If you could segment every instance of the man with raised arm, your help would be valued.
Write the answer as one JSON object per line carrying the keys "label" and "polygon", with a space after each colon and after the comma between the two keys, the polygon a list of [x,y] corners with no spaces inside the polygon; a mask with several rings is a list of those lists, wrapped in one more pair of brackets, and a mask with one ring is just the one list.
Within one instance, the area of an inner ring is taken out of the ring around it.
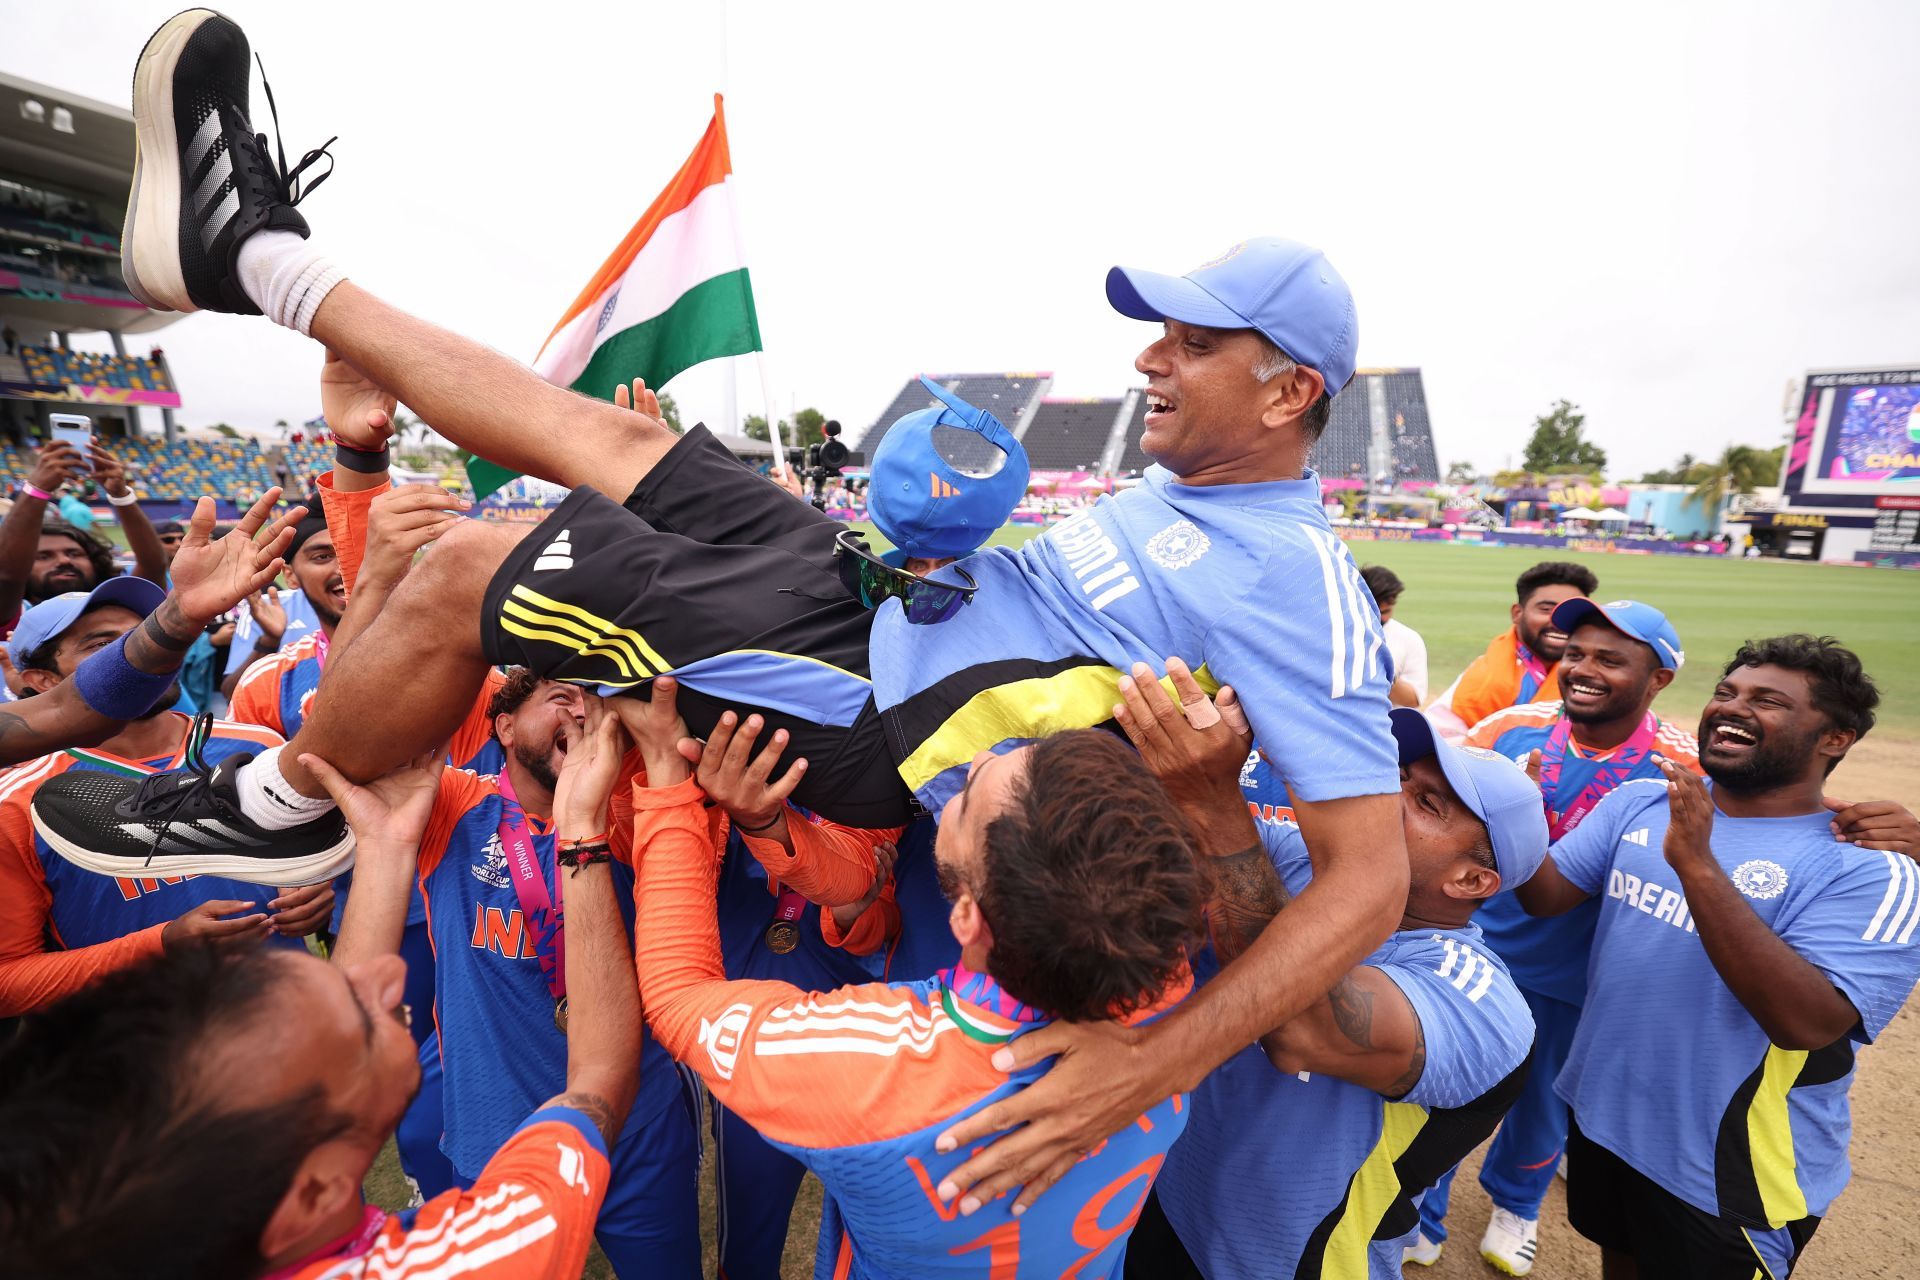
{"label": "man with raised arm", "polygon": [[184,655],[210,622],[271,580],[284,566],[283,554],[306,508],[294,507],[269,523],[269,516],[282,491],[275,486],[256,501],[236,526],[237,535],[214,541],[215,506],[211,497],[199,500],[185,540],[174,561],[173,587],[141,624],[83,659],[69,678],[33,698],[0,706],[0,766],[13,765],[63,748],[93,746],[120,731],[124,723],[144,716],[171,690]]}
{"label": "man with raised arm", "polygon": [[1599,913],[1580,1024],[1555,1088],[1572,1112],[1568,1148],[1568,1216],[1573,1228],[1600,1246],[1606,1275],[1655,1280],[1711,1280],[1788,1275],[1848,1179],[1849,1101],[1857,1045],[1872,1043],[1909,996],[1920,973],[1920,866],[1901,853],[1843,840],[1822,791],[1826,777],[1873,724],[1879,693],[1855,654],[1829,637],[1789,635],[1748,642],[1730,659],[1698,722],[1700,779],[1674,760],[1660,762],[1662,776],[1622,783],[1561,841],[1519,895],[1529,913],[1554,916],[1597,897]]}
{"label": "man with raised arm", "polygon": [[[997,1048],[1059,1018],[1104,1022],[1148,1019],[1185,993],[1186,949],[1198,926],[1204,887],[1183,820],[1136,755],[1110,734],[1071,730],[1004,754],[982,752],[942,817],[935,852],[961,962],[931,979],[805,991],[781,981],[725,978],[716,913],[718,850],[686,755],[697,754],[676,711],[674,681],[663,677],[652,701],[609,699],[643,753],[646,779],[633,788],[638,969],[649,1025],[670,1052],[699,1073],[716,1099],[822,1178],[831,1207],[821,1233],[819,1273],[875,1278],[1008,1274],[1109,1276],[1165,1152],[1186,1121],[1185,1098],[1163,1098],[1075,1165],[1055,1192],[1024,1214],[1003,1200],[971,1216],[938,1188],[960,1155],[936,1150],[936,1135],[955,1117],[1031,1085],[1038,1068],[1008,1074],[990,1062]],[[754,767],[768,769],[776,749],[769,745]]]}
{"label": "man with raised arm", "polygon": [[[636,691],[671,671],[700,733],[730,704],[755,707],[809,766],[794,800],[833,820],[873,829],[903,821],[909,792],[933,809],[957,791],[977,751],[1006,752],[1057,730],[1105,723],[1120,672],[1133,661],[1181,655],[1208,681],[1234,683],[1267,750],[1296,791],[1301,829],[1323,870],[1286,916],[1187,1009],[1151,1029],[1055,1024],[1008,1051],[1060,1058],[1046,1081],[985,1111],[953,1141],[1025,1123],[952,1176],[991,1195],[1023,1181],[1029,1200],[1089,1149],[1315,999],[1394,928],[1407,878],[1381,633],[1352,560],[1327,524],[1307,455],[1354,366],[1358,324],[1351,292],[1323,254],[1288,240],[1250,239],[1182,278],[1117,267],[1106,279],[1111,305],[1160,329],[1135,363],[1149,380],[1144,448],[1159,461],[1144,484],[1066,521],[1018,551],[997,547],[929,574],[881,563],[853,536],[740,467],[702,430],[678,437],[658,421],[555,389],[512,361],[400,312],[354,284],[319,249],[246,115],[246,38],[226,18],[199,9],[173,18],[148,45],[136,74],[140,187],[123,257],[130,289],[156,307],[261,313],[324,342],[458,443],[503,465],[579,487],[538,531],[454,529],[330,673],[342,706],[384,705],[404,731],[374,736],[322,703],[292,745],[213,781],[181,811],[239,813],[255,854],[275,851],[269,831],[306,831],[302,843],[344,850],[349,837],[297,752],[312,752],[365,780],[447,736],[491,662],[514,661],[569,682]],[[1003,484],[1016,444],[1002,424],[952,398],[927,433],[928,487],[907,484],[901,503],[920,511]],[[84,807],[44,790],[35,811],[76,845],[121,843]],[[990,530],[928,520],[909,561],[940,561],[978,544]],[[234,201],[196,208],[191,197],[220,156],[233,156]],[[942,452],[942,427],[992,445]],[[788,553],[771,581],[759,551]]]}
{"label": "man with raised arm", "polygon": [[[1520,994],[1473,924],[1476,910],[1504,885],[1522,883],[1546,853],[1547,833],[1535,790],[1520,771],[1490,753],[1451,746],[1414,708],[1391,711],[1403,778],[1401,804],[1411,875],[1403,916],[1394,934],[1314,1005],[1236,1054],[1193,1092],[1188,1130],[1174,1146],[1127,1250],[1127,1274],[1140,1280],[1398,1277],[1402,1239],[1416,1224],[1415,1200],[1438,1176],[1489,1134],[1521,1088],[1534,1028]],[[1289,819],[1255,821],[1242,797],[1243,781],[1284,793],[1263,760],[1244,768],[1252,738],[1232,689],[1210,701],[1181,662],[1167,662],[1175,701],[1142,663],[1122,686],[1118,717],[1129,738],[1186,814],[1211,873],[1210,948],[1195,957],[1196,981],[1206,982],[1255,940],[1315,874],[1297,826]]]}

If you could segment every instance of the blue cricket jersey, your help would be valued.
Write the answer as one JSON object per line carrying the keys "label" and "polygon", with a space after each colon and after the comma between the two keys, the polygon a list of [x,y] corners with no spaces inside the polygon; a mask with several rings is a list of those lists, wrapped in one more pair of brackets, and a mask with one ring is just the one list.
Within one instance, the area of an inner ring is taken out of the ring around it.
{"label": "blue cricket jersey", "polygon": [[909,625],[896,601],[885,602],[874,621],[870,644],[873,690],[903,779],[932,813],[959,789],[969,760],[981,749],[1005,750],[1054,732],[1109,723],[1119,676],[1138,660],[1161,672],[1168,656],[1184,658],[1207,686],[1234,685],[1262,743],[1302,800],[1323,800],[1398,790],[1397,753],[1388,728],[1390,671],[1376,608],[1347,551],[1325,520],[1317,477],[1238,485],[1187,486],[1156,465],[1139,486],[1094,504],[1019,548],[989,547],[959,563],[980,585],[973,602],[939,625]]}
{"label": "blue cricket jersey", "polygon": [[[445,771],[420,852],[419,873],[435,955],[435,1012],[444,1069],[445,1154],[464,1178],[478,1173],[532,1110],[566,1087],[566,1038],[554,1023],[554,1001],[513,886],[498,831],[503,803],[495,780],[451,769]],[[671,1060],[650,1034],[642,1049],[640,1087],[620,1141],[628,1141],[679,1097],[680,1082]],[[550,892],[555,872],[553,831],[537,819],[531,823],[533,848]],[[616,861],[614,883],[631,932],[631,868]]]}
{"label": "blue cricket jersey", "polygon": [[1856,1042],[1871,1044],[1920,979],[1920,864],[1898,854],[1860,849],[1835,839],[1827,812],[1781,818],[1733,818],[1716,810],[1710,839],[1715,859],[1755,913],[1798,954],[1821,970],[1853,1004],[1861,1019],[1852,1034],[1813,1052],[1776,1047],[1718,975],[1663,849],[1669,818],[1666,782],[1642,779],[1619,787],[1551,851],[1561,874],[1600,900],[1585,1006],[1569,1059],[1555,1086],[1587,1136],[1693,1207],[1752,1228],[1775,1228],[1808,1215],[1824,1215],[1848,1179],[1849,1105]]}
{"label": "blue cricket jersey", "polygon": [[[1194,1093],[1187,1131],[1170,1151],[1158,1184],[1161,1206],[1185,1249],[1209,1279],[1367,1275],[1377,1280],[1400,1277],[1400,1237],[1414,1226],[1414,1199],[1494,1126],[1489,1113],[1467,1141],[1451,1133],[1455,1113],[1495,1094],[1494,1113],[1505,1108],[1518,1085],[1508,1080],[1532,1050],[1534,1026],[1526,1005],[1505,969],[1470,923],[1461,929],[1398,931],[1361,963],[1383,971],[1411,1002],[1426,1039],[1426,1066],[1416,1086],[1398,1100],[1326,1075],[1281,1073],[1256,1044],[1241,1051],[1206,1078]],[[1292,821],[1278,815],[1258,821],[1263,842],[1290,893],[1299,894],[1313,877],[1305,843]],[[1276,788],[1265,765],[1250,763],[1245,780],[1250,795],[1270,797]],[[1195,975],[1217,972],[1209,947]]]}
{"label": "blue cricket jersey", "polygon": [[[1482,906],[1475,918],[1489,946],[1503,959],[1519,987],[1577,1007],[1584,1002],[1588,959],[1599,911],[1597,902],[1587,902],[1558,917],[1538,918],[1528,915],[1513,891],[1504,890]],[[1532,751],[1545,749],[1561,716],[1561,703],[1554,701],[1518,705],[1492,715],[1471,730],[1465,742],[1498,752],[1524,767]],[[1664,780],[1658,766],[1661,759],[1673,760],[1698,773],[1697,745],[1692,735],[1663,721],[1655,738],[1654,749],[1627,772],[1621,782],[1644,778]],[[1572,798],[1561,796],[1552,779],[1542,778],[1542,794],[1550,825]],[[1584,774],[1570,758],[1558,780],[1567,788],[1577,788]]]}

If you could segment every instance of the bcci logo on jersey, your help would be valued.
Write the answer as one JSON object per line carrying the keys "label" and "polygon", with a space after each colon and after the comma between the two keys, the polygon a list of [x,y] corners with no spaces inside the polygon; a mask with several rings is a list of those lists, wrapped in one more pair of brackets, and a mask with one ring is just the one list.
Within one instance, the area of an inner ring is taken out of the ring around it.
{"label": "bcci logo on jersey", "polygon": [[1153,535],[1146,544],[1147,555],[1159,566],[1170,571],[1183,569],[1195,563],[1210,550],[1210,538],[1191,521],[1182,519]]}
{"label": "bcci logo on jersey", "polygon": [[723,1080],[732,1079],[739,1052],[752,1015],[752,1006],[737,1002],[723,1011],[717,1020],[702,1019],[698,1034],[699,1043],[706,1048],[716,1075]]}
{"label": "bcci logo on jersey", "polygon": [[1735,886],[1747,897],[1764,900],[1778,897],[1788,885],[1788,872],[1779,864],[1769,860],[1750,860],[1735,867],[1730,877]]}
{"label": "bcci logo on jersey", "polygon": [[492,887],[504,889],[510,886],[510,876],[507,865],[507,857],[497,832],[490,835],[483,851],[483,858],[470,869],[477,880]]}

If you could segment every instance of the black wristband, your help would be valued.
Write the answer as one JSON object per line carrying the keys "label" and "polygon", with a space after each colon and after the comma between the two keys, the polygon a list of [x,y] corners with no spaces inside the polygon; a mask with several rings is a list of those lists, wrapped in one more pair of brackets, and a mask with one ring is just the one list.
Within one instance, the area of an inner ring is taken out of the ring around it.
{"label": "black wristband", "polygon": [[183,653],[190,648],[201,632],[197,631],[190,637],[183,641],[166,630],[165,626],[158,620],[157,611],[144,619],[142,628],[148,640],[162,650],[173,653]]}
{"label": "black wristband", "polygon": [[735,827],[744,834],[755,834],[769,830],[784,817],[784,806],[782,806],[768,822],[756,827],[748,827],[736,822]]}
{"label": "black wristband", "polygon": [[389,469],[391,452],[390,447],[384,447],[376,451],[363,450],[336,440],[335,461],[337,465],[365,474],[376,474]]}
{"label": "black wristband", "polygon": [[276,638],[269,640],[264,634],[256,638],[252,647],[253,651],[264,656],[277,652],[280,646],[280,639]]}

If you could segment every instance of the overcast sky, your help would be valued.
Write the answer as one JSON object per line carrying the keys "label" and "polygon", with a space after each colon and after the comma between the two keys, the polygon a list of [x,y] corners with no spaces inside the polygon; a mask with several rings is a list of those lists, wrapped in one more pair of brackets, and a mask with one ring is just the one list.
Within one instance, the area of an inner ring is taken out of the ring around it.
{"label": "overcast sky", "polygon": [[[1542,5],[1041,4],[553,3],[533,6],[223,0],[265,57],[293,156],[337,133],[337,173],[302,209],[353,279],[527,361],[573,297],[691,148],[724,88],[750,266],[779,409],[811,404],[861,430],[915,371],[1053,370],[1056,395],[1114,395],[1139,381],[1131,363],[1148,330],[1106,308],[1102,275],[1115,262],[1182,272],[1248,235],[1281,234],[1323,247],[1354,288],[1361,318],[1360,364],[1422,367],[1442,461],[1516,462],[1533,416],[1561,396],[1582,406],[1617,475],[1780,435],[1786,382],[1811,366],[1920,363],[1920,93],[1913,72],[1920,4]],[[194,315],[159,335],[180,377],[187,423],[263,424],[315,414],[317,353],[306,340],[254,320]],[[124,105],[136,54],[171,2],[7,4],[0,68]],[[708,365],[671,386],[692,417],[723,414],[721,380]],[[739,412],[760,408],[758,373],[741,361]],[[271,128],[256,81],[255,125]]]}

